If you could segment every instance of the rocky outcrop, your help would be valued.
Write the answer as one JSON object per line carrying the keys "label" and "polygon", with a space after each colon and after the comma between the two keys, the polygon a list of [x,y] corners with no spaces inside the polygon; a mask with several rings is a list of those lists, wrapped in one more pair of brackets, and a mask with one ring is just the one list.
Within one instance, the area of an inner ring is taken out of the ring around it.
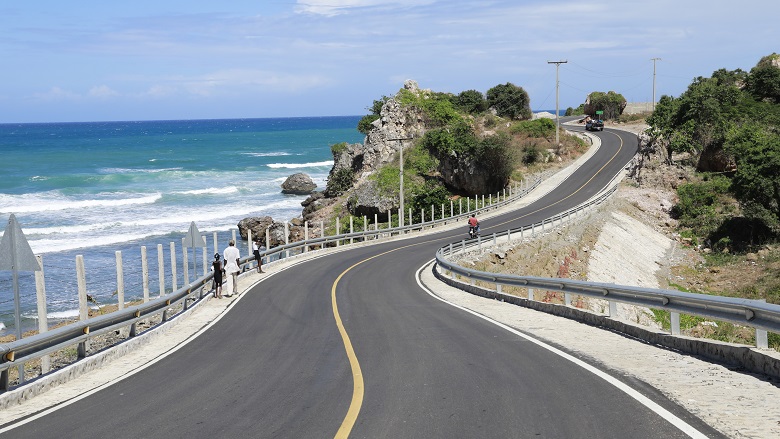
{"label": "rocky outcrop", "polygon": [[[363,144],[351,144],[334,152],[334,166],[331,171],[330,176],[335,175],[339,169],[351,169],[359,181],[384,165],[393,161],[400,147],[406,148],[412,145],[412,139],[421,137],[426,131],[422,111],[403,107],[395,98],[390,98],[383,106],[380,112],[380,118],[373,122],[373,127],[369,131]],[[420,92],[417,83],[412,80],[407,80],[404,84],[404,89],[416,93]]]}
{"label": "rocky outcrop", "polygon": [[736,171],[736,162],[733,156],[729,155],[721,146],[709,146],[702,151],[697,164],[697,170],[704,172],[732,172]]}
{"label": "rocky outcrop", "polygon": [[[269,216],[262,217],[248,217],[241,220],[238,224],[239,233],[242,239],[246,240],[248,236],[248,231],[251,230],[253,239],[260,237],[261,242],[266,245],[266,230],[268,230],[268,237],[270,248],[285,244],[285,226],[284,222],[274,220]],[[293,219],[287,228],[288,236],[287,234],[288,242],[293,242],[303,240],[305,236],[304,223],[302,219]],[[316,233],[320,233],[318,228],[316,231],[309,230],[312,238]]]}
{"label": "rocky outcrop", "polygon": [[297,173],[288,177],[281,186],[283,192],[281,193],[299,195],[307,195],[312,193],[317,186],[307,174],[303,173]]}
{"label": "rocky outcrop", "polygon": [[351,214],[355,216],[364,216],[372,217],[376,214],[385,219],[388,211],[397,211],[399,198],[397,194],[386,194],[379,190],[375,181],[369,180],[355,189],[352,193],[347,201],[347,207]]}

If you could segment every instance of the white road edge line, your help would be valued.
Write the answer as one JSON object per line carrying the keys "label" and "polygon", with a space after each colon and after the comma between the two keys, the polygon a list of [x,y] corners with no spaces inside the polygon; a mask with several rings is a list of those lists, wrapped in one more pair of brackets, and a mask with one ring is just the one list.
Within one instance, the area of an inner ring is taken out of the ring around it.
{"label": "white road edge line", "polygon": [[689,424],[640,393],[629,386],[589,364],[561,350],[517,330],[509,326],[484,315],[448,301],[437,295],[424,285],[421,280],[421,272],[436,263],[434,258],[418,269],[415,275],[418,285],[431,296],[447,304],[460,309],[477,317],[481,318],[545,349],[577,365],[601,378],[648,408],[692,438],[699,439],[707,439],[707,436]]}

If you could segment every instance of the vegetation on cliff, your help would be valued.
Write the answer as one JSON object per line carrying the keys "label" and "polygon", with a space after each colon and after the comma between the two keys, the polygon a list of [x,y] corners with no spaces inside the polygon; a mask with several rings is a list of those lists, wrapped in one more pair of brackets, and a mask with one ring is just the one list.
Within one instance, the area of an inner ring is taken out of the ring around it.
{"label": "vegetation on cliff", "polygon": [[[692,182],[679,186],[678,193],[680,201],[674,211],[682,222],[697,237],[717,251],[744,251],[767,242],[776,241],[780,233],[780,100],[780,65],[777,53],[764,58],[751,71],[719,69],[709,78],[697,77],[680,97],[662,96],[652,116],[648,118],[650,133],[656,140],[664,143],[670,158],[675,156],[702,171]],[[727,195],[738,201],[738,206],[729,203]]]}

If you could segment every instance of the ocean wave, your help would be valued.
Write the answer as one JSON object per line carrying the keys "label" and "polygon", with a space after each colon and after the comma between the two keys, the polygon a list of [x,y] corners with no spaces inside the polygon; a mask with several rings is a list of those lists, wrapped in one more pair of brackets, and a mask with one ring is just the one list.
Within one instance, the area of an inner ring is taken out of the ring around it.
{"label": "ocean wave", "polygon": [[290,163],[280,163],[266,164],[267,167],[276,169],[279,168],[288,168],[292,169],[303,168],[318,167],[333,166],[334,161],[330,160],[332,161],[327,161],[307,163],[300,164]]}
{"label": "ocean wave", "polygon": [[183,170],[185,168],[179,167],[174,167],[172,168],[157,168],[153,169],[137,168],[104,168],[98,169],[97,173],[110,175],[113,174],[121,174],[144,173],[157,173]]}
{"label": "ocean wave", "polygon": [[294,154],[287,152],[272,152],[262,153],[250,152],[240,153],[244,155],[255,157],[271,157],[286,156],[290,156]]}
{"label": "ocean wave", "polygon": [[[103,198],[79,200],[70,199],[66,198],[61,195],[51,194],[42,195],[38,194],[26,194],[19,196],[10,196],[0,194],[0,213],[26,213],[56,211],[102,207],[115,207],[142,204],[153,204],[162,198],[161,192],[149,195],[141,196],[134,196],[126,198]],[[130,195],[128,194],[113,194],[116,195]]]}
{"label": "ocean wave", "polygon": [[239,191],[238,187],[234,186],[230,186],[226,187],[216,187],[204,189],[192,190],[178,192],[174,192],[174,194],[191,195],[215,194],[217,195],[235,193]]}

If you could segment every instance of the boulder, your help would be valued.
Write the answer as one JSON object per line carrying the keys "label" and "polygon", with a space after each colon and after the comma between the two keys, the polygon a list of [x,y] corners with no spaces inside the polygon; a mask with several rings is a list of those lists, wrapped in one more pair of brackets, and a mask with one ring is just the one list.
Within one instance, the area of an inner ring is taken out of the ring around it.
{"label": "boulder", "polygon": [[303,173],[297,173],[288,177],[282,185],[282,193],[298,195],[307,195],[312,193],[317,186],[307,174]]}
{"label": "boulder", "polygon": [[248,217],[241,220],[238,224],[239,233],[242,239],[246,240],[248,236],[248,230],[252,231],[253,240],[259,235],[264,242],[265,238],[265,229],[275,222],[271,216],[264,216],[262,217]]}

